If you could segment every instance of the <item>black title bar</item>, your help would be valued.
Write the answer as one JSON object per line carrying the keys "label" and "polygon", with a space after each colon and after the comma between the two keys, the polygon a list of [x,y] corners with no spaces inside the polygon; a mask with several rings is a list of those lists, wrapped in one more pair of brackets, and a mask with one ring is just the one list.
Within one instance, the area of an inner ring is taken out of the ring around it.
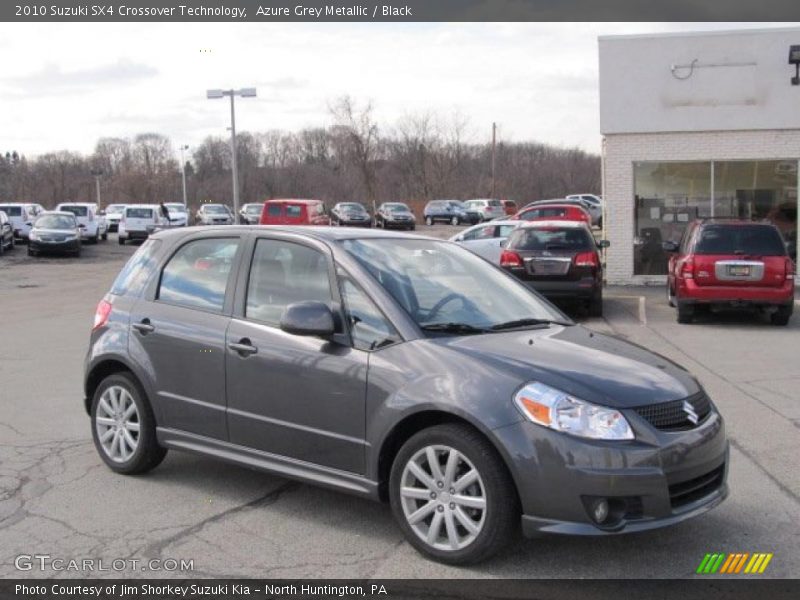
{"label": "black title bar", "polygon": [[291,0],[108,0],[42,0],[38,1],[2,0],[0,4],[0,21],[13,22],[213,22],[434,22],[438,21],[477,22],[515,21],[520,22],[549,21],[673,21],[677,22],[760,21],[800,21],[800,0],[461,0]]}

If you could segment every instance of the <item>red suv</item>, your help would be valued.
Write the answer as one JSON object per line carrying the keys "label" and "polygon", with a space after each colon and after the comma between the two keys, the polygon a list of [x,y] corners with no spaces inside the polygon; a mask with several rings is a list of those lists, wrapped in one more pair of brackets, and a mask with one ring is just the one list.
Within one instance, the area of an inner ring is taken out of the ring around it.
{"label": "red suv", "polygon": [[325,226],[330,225],[330,218],[325,209],[324,202],[320,200],[298,199],[273,199],[265,202],[262,211],[259,223],[263,225],[314,225]]}
{"label": "red suv", "polygon": [[543,204],[529,206],[524,208],[511,218],[515,220],[535,221],[550,220],[573,221],[580,221],[585,223],[591,228],[591,217],[587,211],[578,205],[566,204]]}
{"label": "red suv", "polygon": [[680,243],[665,241],[662,248],[669,253],[667,293],[669,304],[677,307],[677,319],[679,323],[690,323],[698,310],[714,307],[752,307],[767,311],[774,325],[787,325],[793,311],[795,266],[788,254],[786,246],[777,228],[771,223],[734,220],[707,219],[692,222],[685,231]]}

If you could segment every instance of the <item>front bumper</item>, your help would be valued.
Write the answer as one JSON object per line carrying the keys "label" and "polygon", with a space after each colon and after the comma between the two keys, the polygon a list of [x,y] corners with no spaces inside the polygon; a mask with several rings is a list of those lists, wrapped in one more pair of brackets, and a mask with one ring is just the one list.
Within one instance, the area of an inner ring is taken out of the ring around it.
{"label": "front bumper", "polygon": [[62,242],[46,242],[29,240],[29,250],[34,252],[47,253],[73,253],[79,251],[81,247],[81,239],[74,239]]}
{"label": "front bumper", "polygon": [[[514,458],[509,462],[519,493],[523,508],[522,526],[525,536],[532,537],[547,533],[579,535],[607,535],[647,530],[671,525],[699,515],[717,506],[727,497],[728,444],[722,419],[715,410],[695,429],[677,432],[662,432],[653,428],[632,411],[623,410],[638,438],[625,442],[593,441],[563,434],[525,421],[495,431],[505,452]],[[616,508],[614,518],[600,525],[594,523],[588,512],[592,499],[607,498]]]}
{"label": "front bumper", "polygon": [[384,220],[384,227],[388,229],[390,228],[397,229],[410,229],[415,227],[416,222],[410,220],[406,221],[388,220]]}
{"label": "front bumper", "polygon": [[767,306],[790,305],[794,302],[795,292],[794,280],[785,280],[783,285],[774,287],[748,286],[721,286],[699,285],[692,279],[679,280],[678,283],[677,298],[679,302],[691,305],[750,306]]}

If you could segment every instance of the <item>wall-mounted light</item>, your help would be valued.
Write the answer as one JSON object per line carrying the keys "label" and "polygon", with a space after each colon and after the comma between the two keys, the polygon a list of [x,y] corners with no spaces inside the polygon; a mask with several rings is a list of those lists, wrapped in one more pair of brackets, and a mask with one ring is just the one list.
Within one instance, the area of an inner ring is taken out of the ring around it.
{"label": "wall-mounted light", "polygon": [[791,80],[792,85],[800,85],[800,45],[791,45],[789,52],[789,64],[795,66],[796,70],[795,76]]}

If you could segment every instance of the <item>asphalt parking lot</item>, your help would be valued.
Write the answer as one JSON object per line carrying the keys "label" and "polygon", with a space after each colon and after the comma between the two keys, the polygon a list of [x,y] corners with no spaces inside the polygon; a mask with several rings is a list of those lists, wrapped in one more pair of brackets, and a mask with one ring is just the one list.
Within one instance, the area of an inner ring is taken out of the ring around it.
{"label": "asphalt parking lot", "polygon": [[[661,288],[611,288],[606,291],[605,319],[582,320],[585,326],[624,337],[683,364],[698,377],[725,416],[731,441],[730,496],[723,505],[698,519],[667,529],[632,535],[598,538],[552,537],[519,541],[497,558],[473,568],[451,568],[421,558],[405,541],[386,506],[191,455],[172,452],[161,466],[145,476],[127,477],[113,474],[96,455],[82,401],[82,365],[95,306],[135,247],[117,245],[114,233],[107,242],[85,247],[81,258],[28,258],[23,245],[0,259],[0,534],[0,576],[311,577],[385,578],[394,577],[541,577],[690,578],[706,552],[774,552],[774,557],[763,577],[794,577],[800,570],[800,398],[799,315],[786,327],[773,327],[748,315],[730,314],[689,325],[678,325]],[[64,559],[194,559],[193,572],[124,570],[90,573],[16,570],[15,556],[41,554]],[[446,237],[457,229],[443,226],[417,231]]]}

